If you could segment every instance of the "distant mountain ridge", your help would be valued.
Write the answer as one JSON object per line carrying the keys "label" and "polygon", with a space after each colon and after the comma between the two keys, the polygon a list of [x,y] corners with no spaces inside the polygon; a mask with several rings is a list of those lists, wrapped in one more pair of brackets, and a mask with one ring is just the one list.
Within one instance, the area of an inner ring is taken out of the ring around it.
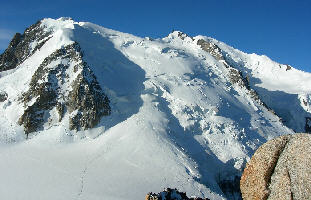
{"label": "distant mountain ridge", "polygon": [[[0,141],[5,153],[0,158],[1,162],[9,161],[8,155],[18,158],[26,166],[33,156],[41,162],[36,168],[38,172],[30,182],[30,186],[24,189],[13,181],[4,194],[9,199],[13,190],[18,188],[20,194],[28,196],[32,199],[41,199],[31,186],[32,183],[42,189],[46,182],[56,190],[46,192],[50,196],[44,199],[70,199],[74,198],[99,199],[141,199],[150,191],[159,192],[166,188],[176,188],[192,196],[213,199],[240,199],[238,180],[246,162],[258,147],[269,139],[282,135],[298,132],[311,132],[311,74],[297,70],[289,65],[283,65],[272,61],[267,57],[254,54],[246,54],[210,37],[202,36],[191,37],[179,31],[172,32],[167,37],[158,39],[142,38],[112,30],[87,22],[76,22],[69,18],[44,19],[31,26],[22,34],[16,34],[8,47],[0,57]],[[39,179],[46,173],[44,169],[52,165],[49,173],[53,175],[53,181],[48,178]],[[63,181],[67,192],[61,195],[57,181]],[[24,172],[15,177],[26,181]],[[12,151],[8,151],[5,146],[14,144]],[[11,174],[10,168],[5,168],[2,173]],[[14,167],[20,170],[14,160],[10,161]],[[72,143],[61,148],[57,146]],[[53,160],[44,156],[51,155]],[[68,165],[67,161],[76,165]],[[62,174],[66,169],[66,177]],[[7,184],[4,180],[0,185]]]}

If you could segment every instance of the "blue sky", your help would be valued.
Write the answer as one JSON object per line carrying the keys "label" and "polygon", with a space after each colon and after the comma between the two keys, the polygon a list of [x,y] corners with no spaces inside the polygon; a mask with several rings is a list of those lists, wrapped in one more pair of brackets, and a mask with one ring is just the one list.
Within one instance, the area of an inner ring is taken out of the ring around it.
{"label": "blue sky", "polygon": [[148,0],[104,0],[100,1],[90,0],[55,0],[51,1],[39,0],[20,0],[8,1],[1,1],[0,14],[0,53],[4,50],[15,32],[23,32],[26,27],[45,17],[58,18],[62,16],[72,17],[76,21],[89,21],[106,27],[140,36],[150,36],[156,38],[163,37],[173,30],[180,30],[192,36],[203,35],[213,37],[245,52],[250,53],[264,54],[276,61],[284,64],[288,64],[305,71],[311,72],[311,0],[170,0],[158,0],[154,1]]}

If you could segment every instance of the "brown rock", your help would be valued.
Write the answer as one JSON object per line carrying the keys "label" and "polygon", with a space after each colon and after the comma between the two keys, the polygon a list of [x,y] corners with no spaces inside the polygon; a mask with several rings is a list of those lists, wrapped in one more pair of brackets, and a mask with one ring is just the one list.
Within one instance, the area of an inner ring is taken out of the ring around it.
{"label": "brown rock", "polygon": [[307,134],[297,134],[293,135],[288,135],[279,137],[269,141],[260,147],[255,153],[246,167],[241,178],[240,184],[242,196],[244,200],[254,200],[269,199],[274,200],[285,199],[311,199],[311,135]]}
{"label": "brown rock", "polygon": [[152,193],[148,193],[145,198],[145,200],[158,200],[158,196]]}
{"label": "brown rock", "polygon": [[215,59],[220,60],[224,60],[224,56],[223,56],[220,48],[215,44],[208,41],[202,40],[204,39],[199,39],[197,42],[198,45],[205,51],[212,55]]}

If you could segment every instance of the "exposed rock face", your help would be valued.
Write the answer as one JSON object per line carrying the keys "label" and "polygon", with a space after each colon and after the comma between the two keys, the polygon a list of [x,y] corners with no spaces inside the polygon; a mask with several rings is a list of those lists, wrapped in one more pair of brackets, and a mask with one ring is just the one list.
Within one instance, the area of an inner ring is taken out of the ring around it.
{"label": "exposed rock face", "polygon": [[82,128],[82,129],[86,129],[94,127],[99,121],[102,116],[110,114],[110,110],[109,101],[108,97],[104,94],[91,69],[87,67],[85,63],[78,67],[83,68],[75,80],[72,85],[73,90],[69,94],[69,98],[67,104],[66,104],[70,113],[77,112],[70,120],[70,129],[74,129],[78,130]]}
{"label": "exposed rock face", "polygon": [[222,62],[229,71],[229,79],[232,84],[237,84],[241,87],[245,87],[248,89],[250,89],[249,84],[249,79],[248,77],[244,78],[241,72],[230,65],[225,59],[220,48],[215,44],[211,42],[203,40],[204,39],[199,39],[197,42],[197,43],[201,48],[201,49],[205,51],[211,55],[217,60],[221,60]]}
{"label": "exposed rock face", "polygon": [[0,72],[15,68],[16,67],[21,63],[28,57],[34,53],[34,52],[42,47],[46,41],[50,39],[52,37],[49,37],[50,33],[50,32],[44,30],[44,28],[41,24],[41,21],[38,21],[37,23],[27,28],[23,34],[17,33],[14,36],[8,47],[4,52],[4,53],[0,55]]}
{"label": "exposed rock face", "polygon": [[[232,84],[236,84],[240,87],[242,88],[246,88],[248,90],[248,94],[252,97],[252,99],[261,105],[265,107],[271,112],[276,115],[276,113],[263,102],[260,98],[258,94],[255,90],[251,88],[249,82],[249,78],[248,76],[244,77],[241,71],[238,70],[232,67],[228,64],[227,64],[229,71],[229,77],[230,81]],[[225,61],[224,63],[226,63]]]}
{"label": "exposed rock face", "polygon": [[218,60],[224,60],[224,58],[221,52],[221,50],[216,44],[206,41],[202,39],[199,39],[197,42],[198,46],[199,44],[203,50],[209,53]]}
{"label": "exposed rock face", "polygon": [[69,111],[70,115],[69,128],[77,130],[91,128],[95,126],[100,120],[102,116],[111,114],[110,113],[109,99],[103,92],[92,71],[87,64],[82,59],[82,53],[78,43],[73,43],[75,44],[68,45],[56,51],[46,58],[44,60],[38,68],[32,78],[29,90],[23,94],[22,99],[26,108],[23,115],[19,118],[19,124],[24,125],[24,129],[26,134],[36,131],[43,127],[47,117],[43,116],[51,116],[53,108],[58,115],[58,121],[61,121],[66,111]]}
{"label": "exposed rock face", "polygon": [[178,32],[178,37],[179,37],[183,40],[188,37],[192,39],[193,41],[193,38],[189,36],[185,33],[181,32]]}
{"label": "exposed rock face", "polygon": [[250,89],[249,83],[249,79],[248,78],[244,78],[241,72],[238,70],[231,67],[228,69],[230,70],[230,74],[229,79],[230,77],[230,82],[233,84],[237,84],[241,87],[247,87],[245,88]]}
{"label": "exposed rock face", "polygon": [[310,199],[311,195],[311,139],[311,135],[307,134],[296,134],[294,135],[290,135],[282,136],[267,142],[258,149],[244,170],[240,183],[243,200],[254,200],[269,199],[273,200],[286,199]]}
{"label": "exposed rock face", "polygon": [[3,102],[7,100],[8,96],[6,92],[2,91],[0,91],[0,102]]}
{"label": "exposed rock face", "polygon": [[168,188],[164,190],[164,191],[157,194],[153,193],[150,193],[146,195],[145,200],[210,200],[207,198],[203,198],[205,199],[194,197],[188,198],[185,192],[180,192],[176,189],[174,189]]}

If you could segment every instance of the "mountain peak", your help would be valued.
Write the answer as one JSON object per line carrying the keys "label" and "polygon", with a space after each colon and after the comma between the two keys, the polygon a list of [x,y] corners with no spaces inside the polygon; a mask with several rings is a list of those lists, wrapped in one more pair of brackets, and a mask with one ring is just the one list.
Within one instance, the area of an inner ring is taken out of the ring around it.
{"label": "mountain peak", "polygon": [[[272,61],[263,56],[244,53],[214,39],[203,36],[192,37],[177,30],[162,39],[150,40],[112,30],[87,22],[75,22],[69,18],[50,19],[46,18],[27,28],[23,34],[16,34],[5,52],[0,57],[0,144],[8,144],[17,143],[8,152],[0,155],[2,160],[13,158],[9,163],[23,172],[12,177],[24,181],[23,173],[28,173],[20,163],[31,163],[31,168],[37,172],[27,183],[17,181],[12,185],[7,185],[5,192],[13,194],[16,188],[28,188],[22,191],[20,195],[35,199],[43,198],[35,191],[45,191],[51,199],[70,199],[74,196],[89,199],[96,195],[102,199],[138,199],[150,191],[158,192],[165,188],[175,188],[192,196],[213,199],[236,199],[240,196],[238,182],[247,161],[258,147],[269,139],[282,135],[310,131],[311,107],[311,75]],[[52,189],[60,187],[56,178],[62,179],[61,191],[69,192],[58,198],[59,192],[46,191],[45,184],[38,184],[42,180],[49,183]],[[11,173],[11,167],[5,167],[1,171]],[[53,179],[47,180],[46,168]],[[75,141],[80,141],[72,145],[64,145]],[[39,162],[33,166],[34,160]]]}
{"label": "mountain peak", "polygon": [[185,40],[192,40],[194,39],[190,36],[189,36],[185,33],[181,31],[175,31],[175,30],[171,32],[167,37],[167,38],[174,39],[178,38],[183,40],[187,39]]}
{"label": "mountain peak", "polygon": [[[61,48],[44,59],[32,77],[29,90],[22,94],[22,100],[26,108],[23,115],[19,119],[19,124],[24,126],[26,134],[43,129],[43,125],[48,118],[51,127],[56,123],[61,121],[67,111],[70,113],[69,126],[69,130],[83,130],[94,127],[100,120],[103,115],[110,115],[109,99],[103,92],[94,74],[86,62],[83,61],[82,53],[80,47],[76,42]],[[53,122],[53,118],[59,119]]]}
{"label": "mountain peak", "polygon": [[61,17],[56,20],[58,21],[68,21],[73,22],[74,20],[70,17]]}

